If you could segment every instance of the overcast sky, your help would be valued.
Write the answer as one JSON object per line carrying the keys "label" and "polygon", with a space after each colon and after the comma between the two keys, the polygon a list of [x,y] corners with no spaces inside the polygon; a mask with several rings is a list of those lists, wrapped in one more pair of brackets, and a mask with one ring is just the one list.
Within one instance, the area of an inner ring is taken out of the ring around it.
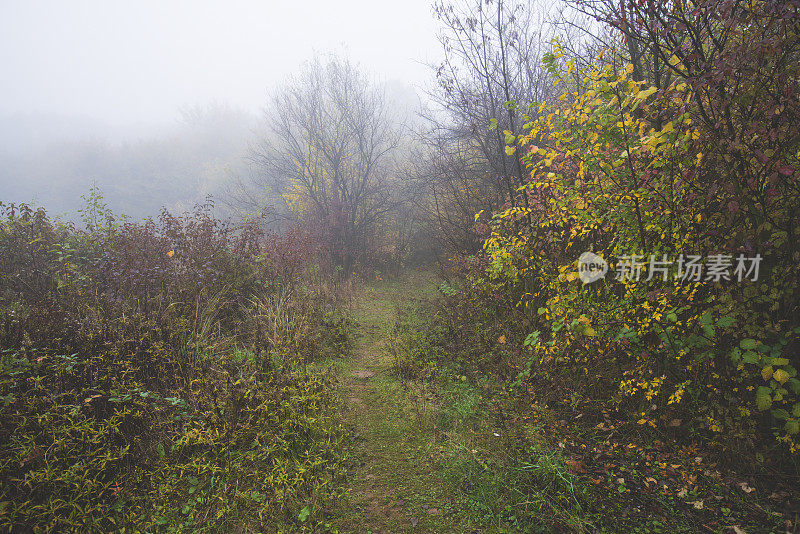
{"label": "overcast sky", "polygon": [[316,52],[341,51],[384,81],[400,80],[412,86],[425,85],[432,75],[422,63],[439,58],[439,46],[429,0],[378,1],[374,0],[217,1],[205,0],[92,0],[0,0],[0,117],[19,113],[75,115],[121,125],[128,123],[155,123],[175,120],[178,107],[217,101],[256,112],[264,106],[269,90],[296,70]]}

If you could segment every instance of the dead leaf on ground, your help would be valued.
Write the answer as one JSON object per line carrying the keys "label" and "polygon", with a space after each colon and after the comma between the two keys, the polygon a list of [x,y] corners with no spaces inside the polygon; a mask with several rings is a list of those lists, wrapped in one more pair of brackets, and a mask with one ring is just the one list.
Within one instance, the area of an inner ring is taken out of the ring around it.
{"label": "dead leaf on ground", "polygon": [[578,460],[568,460],[564,462],[568,468],[572,473],[579,474],[587,472],[586,468],[582,461]]}
{"label": "dead leaf on ground", "polygon": [[747,482],[741,482],[740,484],[739,482],[739,487],[746,493],[750,493],[754,491],[755,491],[755,489],[749,486]]}

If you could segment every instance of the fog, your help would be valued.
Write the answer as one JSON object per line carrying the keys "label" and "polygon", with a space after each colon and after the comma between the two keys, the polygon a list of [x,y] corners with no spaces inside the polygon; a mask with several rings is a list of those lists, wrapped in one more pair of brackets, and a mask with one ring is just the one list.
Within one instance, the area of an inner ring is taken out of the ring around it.
{"label": "fog", "polygon": [[[258,135],[259,119],[270,93],[316,54],[334,53],[344,55],[385,84],[394,101],[407,108],[415,105],[432,73],[427,64],[437,61],[436,23],[427,0],[385,3],[359,1],[327,2],[76,1],[3,1],[0,10],[0,188],[2,201],[33,202],[60,214],[74,211],[92,183],[98,183],[112,209],[137,217],[156,214],[161,205],[179,210],[209,194],[218,195],[229,177],[249,173],[248,147]],[[193,111],[196,120],[187,122],[187,109]]]}

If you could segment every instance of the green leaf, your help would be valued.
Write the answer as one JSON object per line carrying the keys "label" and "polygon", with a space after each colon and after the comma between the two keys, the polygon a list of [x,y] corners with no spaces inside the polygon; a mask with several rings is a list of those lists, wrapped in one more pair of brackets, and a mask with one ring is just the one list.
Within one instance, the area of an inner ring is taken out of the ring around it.
{"label": "green leaf", "polygon": [[760,355],[753,351],[749,350],[743,354],[742,358],[745,363],[754,364],[758,363],[760,360]]}
{"label": "green leaf", "polygon": [[772,399],[771,395],[772,391],[769,387],[761,386],[757,388],[756,397],[756,402],[757,406],[760,411],[764,411],[770,408],[772,404]]}
{"label": "green leaf", "polygon": [[492,118],[491,120],[490,118],[490,124],[489,128],[490,130],[494,130],[497,128],[498,124],[498,122],[496,118]]}
{"label": "green leaf", "polygon": [[727,328],[732,326],[736,323],[735,319],[729,316],[725,316],[727,317],[721,317],[717,322],[717,326],[720,328]]}
{"label": "green leaf", "polygon": [[751,350],[755,348],[758,344],[758,342],[754,339],[749,338],[742,340],[740,343],[740,347],[744,350]]}
{"label": "green leaf", "polygon": [[800,431],[800,422],[796,419],[786,420],[784,427],[787,433],[791,435],[798,434]]}
{"label": "green leaf", "polygon": [[298,517],[299,521],[304,522],[307,520],[311,512],[308,506],[306,506],[299,512]]}
{"label": "green leaf", "polygon": [[800,380],[799,380],[795,378],[791,378],[787,383],[792,392],[796,394],[800,394]]}
{"label": "green leaf", "polygon": [[532,347],[535,346],[539,339],[540,333],[540,331],[535,331],[528,335],[525,339],[523,343],[524,346]]}
{"label": "green leaf", "polygon": [[785,420],[789,418],[790,416],[788,412],[784,409],[775,409],[771,410],[772,415],[777,419],[781,420]]}

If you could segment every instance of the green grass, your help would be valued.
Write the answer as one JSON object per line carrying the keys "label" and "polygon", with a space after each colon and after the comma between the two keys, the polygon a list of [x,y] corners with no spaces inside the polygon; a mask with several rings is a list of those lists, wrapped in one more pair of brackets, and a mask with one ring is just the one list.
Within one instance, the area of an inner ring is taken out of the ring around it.
{"label": "green grass", "polygon": [[[350,490],[333,514],[333,529],[343,532],[484,532],[484,527],[456,503],[445,477],[445,442],[440,431],[441,401],[433,388],[428,384],[405,381],[392,372],[392,360],[388,347],[395,333],[398,319],[412,313],[426,300],[436,295],[436,287],[429,273],[412,272],[401,278],[367,285],[356,300],[352,313],[355,329],[353,358],[335,365],[342,401],[342,419],[349,430],[352,444],[351,452]],[[369,371],[376,374],[370,378],[362,379],[352,376],[355,371]]]}
{"label": "green grass", "polygon": [[[593,461],[591,451],[604,449],[607,435],[574,419],[568,406],[549,408],[541,404],[521,406],[498,379],[473,372],[475,366],[450,353],[433,321],[431,301],[440,295],[434,276],[416,271],[396,280],[374,282],[362,288],[351,309],[354,345],[351,357],[331,361],[341,402],[340,417],[349,432],[347,493],[328,513],[330,532],[439,533],[504,532],[692,532],[704,527],[704,519],[686,502],[696,498],[691,490],[685,498],[642,490],[651,474],[662,480],[644,461],[658,452],[646,447],[639,457],[626,447],[619,455]],[[737,517],[732,491],[721,486],[714,490],[733,511],[715,529],[720,532],[730,531],[731,525],[742,524],[746,531],[769,531]],[[374,373],[369,379],[352,376],[358,370]],[[625,435],[613,438],[627,444]]]}
{"label": "green grass", "polygon": [[[450,365],[447,358],[426,334],[428,325],[427,302],[439,295],[433,276],[415,271],[401,278],[367,285],[355,300],[351,316],[355,325],[353,358],[334,363],[334,372],[338,378],[343,423],[349,429],[351,441],[349,491],[332,513],[331,530],[341,532],[437,532],[441,533],[551,531],[554,515],[558,524],[580,530],[586,525],[576,493],[576,483],[559,453],[542,447],[520,451],[510,435],[499,431],[485,394],[490,387],[488,379],[471,380]],[[417,361],[426,367],[406,374],[398,366],[397,358]],[[353,376],[356,371],[368,371],[376,374],[364,379]]]}

